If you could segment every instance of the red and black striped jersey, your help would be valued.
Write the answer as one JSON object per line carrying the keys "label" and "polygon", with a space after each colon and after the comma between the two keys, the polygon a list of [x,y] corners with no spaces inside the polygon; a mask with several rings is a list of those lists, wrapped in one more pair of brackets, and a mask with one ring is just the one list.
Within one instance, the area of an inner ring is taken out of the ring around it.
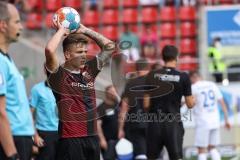
{"label": "red and black striped jersey", "polygon": [[61,138],[76,137],[83,137],[95,135],[97,134],[97,129],[96,120],[97,116],[96,105],[96,99],[94,85],[95,79],[97,75],[100,71],[98,66],[98,62],[97,57],[85,63],[87,64],[85,66],[79,73],[74,73],[66,69],[62,66],[59,66],[58,70],[53,73],[47,72],[48,78],[48,82],[51,87],[53,92],[56,99],[57,104],[59,113],[59,133]]}

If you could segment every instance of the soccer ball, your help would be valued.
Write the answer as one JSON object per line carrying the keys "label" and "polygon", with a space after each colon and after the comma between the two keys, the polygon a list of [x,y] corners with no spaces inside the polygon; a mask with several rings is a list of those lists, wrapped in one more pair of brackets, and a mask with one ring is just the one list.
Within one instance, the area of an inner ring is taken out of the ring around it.
{"label": "soccer ball", "polygon": [[53,23],[56,28],[57,28],[58,20],[59,22],[64,28],[69,29],[70,33],[72,33],[76,31],[80,26],[80,16],[78,12],[74,9],[70,7],[63,7],[59,9],[58,9],[54,15],[53,18]]}

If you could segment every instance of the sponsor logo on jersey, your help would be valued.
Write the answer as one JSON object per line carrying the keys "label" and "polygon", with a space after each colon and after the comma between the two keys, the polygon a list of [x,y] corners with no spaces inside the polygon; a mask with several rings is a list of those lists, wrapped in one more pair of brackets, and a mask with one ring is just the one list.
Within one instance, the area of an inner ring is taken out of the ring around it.
{"label": "sponsor logo on jersey", "polygon": [[92,82],[85,84],[80,83],[76,82],[72,82],[71,85],[73,87],[80,87],[84,89],[93,89],[94,87],[94,83]]}
{"label": "sponsor logo on jersey", "polygon": [[90,74],[89,73],[85,71],[85,72],[82,73],[82,74],[85,78],[90,79],[92,78]]}
{"label": "sponsor logo on jersey", "polygon": [[162,81],[166,81],[179,82],[180,80],[180,76],[178,75],[174,75],[160,74],[156,73],[155,75],[154,73],[154,79],[158,79]]}

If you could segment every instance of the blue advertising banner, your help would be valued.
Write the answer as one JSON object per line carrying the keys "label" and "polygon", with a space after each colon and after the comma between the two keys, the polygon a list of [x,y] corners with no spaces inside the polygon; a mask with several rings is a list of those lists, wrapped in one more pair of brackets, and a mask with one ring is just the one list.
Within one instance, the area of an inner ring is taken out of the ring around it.
{"label": "blue advertising banner", "polygon": [[240,50],[240,6],[238,5],[233,5],[231,6],[222,6],[206,7],[205,12],[205,18],[206,35],[206,39],[208,47],[212,44],[214,39],[216,38],[220,38],[221,40],[221,46],[217,49],[221,52],[223,60],[227,67],[237,64],[239,64]]}
{"label": "blue advertising banner", "polygon": [[230,8],[228,9],[208,10],[207,13],[207,25],[208,41],[208,45],[210,45],[215,37],[219,37],[221,38],[221,42],[223,46],[234,45],[240,45],[240,8],[238,9],[234,9]]}

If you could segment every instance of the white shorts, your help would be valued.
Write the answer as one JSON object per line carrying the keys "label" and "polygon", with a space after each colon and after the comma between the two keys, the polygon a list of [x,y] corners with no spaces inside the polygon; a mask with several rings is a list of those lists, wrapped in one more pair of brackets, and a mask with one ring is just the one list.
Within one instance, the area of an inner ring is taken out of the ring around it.
{"label": "white shorts", "polygon": [[196,127],[195,134],[195,146],[197,147],[201,147],[205,148],[209,146],[209,145],[216,146],[220,143],[220,129],[216,128],[218,129],[208,129],[200,127],[198,127],[197,129]]}

